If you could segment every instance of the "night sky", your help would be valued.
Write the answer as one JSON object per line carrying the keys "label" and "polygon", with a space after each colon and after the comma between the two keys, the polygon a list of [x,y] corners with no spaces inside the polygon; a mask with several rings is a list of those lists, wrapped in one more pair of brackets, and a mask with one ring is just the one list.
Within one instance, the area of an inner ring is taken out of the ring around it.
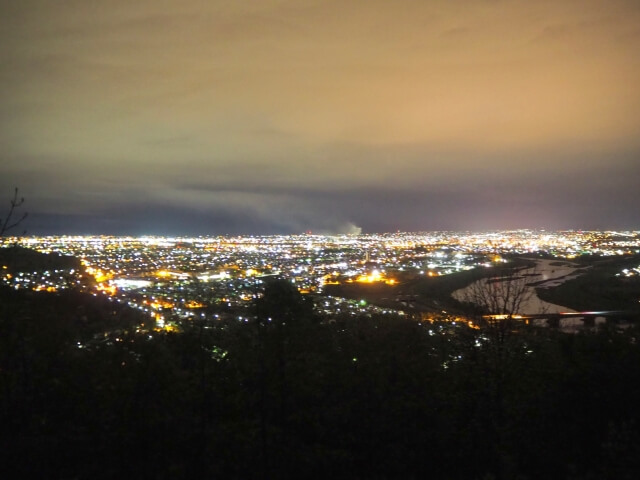
{"label": "night sky", "polygon": [[367,1],[24,0],[2,2],[0,25],[0,193],[6,206],[16,185],[26,198],[28,234],[90,233],[192,235],[298,233],[310,230],[317,233],[534,228],[561,229],[640,229],[640,2],[636,0],[549,0]]}

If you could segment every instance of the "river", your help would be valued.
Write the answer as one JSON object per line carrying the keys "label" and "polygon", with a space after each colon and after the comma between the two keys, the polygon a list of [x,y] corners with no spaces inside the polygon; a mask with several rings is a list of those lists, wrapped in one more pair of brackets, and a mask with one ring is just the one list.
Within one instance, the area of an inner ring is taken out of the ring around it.
{"label": "river", "polygon": [[[534,267],[523,269],[518,272],[519,276],[523,276],[530,279],[525,281],[538,284],[534,286],[526,285],[524,293],[525,301],[522,302],[519,312],[513,312],[524,315],[530,314],[551,313],[574,312],[576,311],[564,306],[549,303],[539,298],[535,289],[537,287],[553,287],[559,285],[565,281],[580,275],[580,266],[566,261],[557,260],[535,259],[526,259],[537,262]],[[477,288],[476,284],[480,283],[484,287],[489,279],[484,278],[479,280],[464,288],[454,291],[452,296],[459,301],[464,301],[468,298],[473,288]]]}

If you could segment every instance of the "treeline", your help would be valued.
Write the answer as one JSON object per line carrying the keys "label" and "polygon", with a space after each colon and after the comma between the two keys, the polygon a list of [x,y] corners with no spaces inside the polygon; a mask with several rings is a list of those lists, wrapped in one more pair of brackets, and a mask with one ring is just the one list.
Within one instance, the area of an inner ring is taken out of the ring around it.
{"label": "treeline", "polygon": [[[110,303],[91,309],[40,308],[32,300],[16,299],[6,292],[0,305],[0,477],[5,478],[109,479],[114,478],[255,478],[612,479],[637,478],[640,471],[640,357],[637,328],[568,335],[545,329],[521,329],[500,334],[446,323],[420,323],[396,317],[341,317],[330,322],[315,315],[313,306],[287,282],[272,282],[246,320],[210,323],[194,320],[184,324],[182,333],[135,332],[134,325],[141,320],[126,309],[114,310]],[[119,324],[109,335],[100,335],[108,318]]]}

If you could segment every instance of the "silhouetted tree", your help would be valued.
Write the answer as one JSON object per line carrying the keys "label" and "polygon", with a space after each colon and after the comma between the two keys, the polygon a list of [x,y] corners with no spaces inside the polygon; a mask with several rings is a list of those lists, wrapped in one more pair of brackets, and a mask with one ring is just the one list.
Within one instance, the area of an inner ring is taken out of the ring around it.
{"label": "silhouetted tree", "polygon": [[257,381],[259,398],[258,403],[262,459],[264,476],[269,476],[270,471],[283,471],[288,456],[286,452],[287,446],[291,444],[290,420],[292,405],[292,384],[299,384],[294,363],[299,362],[306,341],[307,327],[314,323],[313,304],[300,294],[294,284],[284,278],[267,281],[262,297],[257,300],[255,306],[255,313],[257,321],[257,360],[258,364]]}
{"label": "silhouetted tree", "polygon": [[[470,408],[477,410],[476,427],[470,434],[493,445],[489,452],[489,468],[499,478],[511,478],[515,467],[514,452],[509,435],[509,400],[520,380],[530,366],[525,360],[527,339],[523,332],[524,326],[515,318],[533,295],[533,289],[528,286],[531,271],[528,266],[516,263],[495,267],[492,276],[478,279],[467,287],[460,297],[467,305],[469,314],[480,329],[480,334],[465,354],[471,363],[469,372],[472,377],[468,377],[461,389],[469,398]],[[460,378],[465,378],[463,373]]]}

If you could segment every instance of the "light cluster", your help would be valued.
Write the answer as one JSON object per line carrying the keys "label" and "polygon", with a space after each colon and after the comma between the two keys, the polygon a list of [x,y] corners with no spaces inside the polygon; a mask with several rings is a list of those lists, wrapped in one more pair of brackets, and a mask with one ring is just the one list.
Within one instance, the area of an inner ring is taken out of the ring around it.
{"label": "light cluster", "polygon": [[[543,254],[570,259],[582,254],[617,255],[640,252],[640,232],[563,231],[559,232],[518,230],[494,232],[438,232],[324,236],[320,235],[247,236],[239,237],[149,237],[71,236],[15,238],[5,240],[6,245],[16,244],[43,252],[73,256],[80,259],[83,271],[66,270],[42,271],[12,275],[4,267],[2,281],[15,287],[51,291],[84,283],[83,287],[145,311],[162,327],[172,318],[218,317],[222,315],[236,315],[255,302],[262,290],[261,283],[274,276],[288,278],[303,293],[321,294],[327,285],[356,283],[396,285],[399,277],[439,276],[504,261],[504,256],[512,254]],[[355,301],[326,297],[317,307],[326,314],[388,311]],[[625,275],[638,274],[635,269],[621,273]]]}

